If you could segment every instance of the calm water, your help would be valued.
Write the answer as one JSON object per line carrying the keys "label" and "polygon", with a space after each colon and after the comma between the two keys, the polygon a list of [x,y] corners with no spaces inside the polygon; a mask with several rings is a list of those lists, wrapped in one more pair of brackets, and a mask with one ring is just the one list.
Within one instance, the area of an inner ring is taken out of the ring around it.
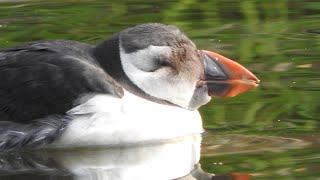
{"label": "calm water", "polygon": [[[218,174],[223,174],[239,172],[253,174],[256,179],[266,180],[275,179],[288,180],[286,179],[320,180],[320,72],[320,2],[316,0],[311,1],[294,0],[250,1],[230,0],[226,1],[174,0],[167,1],[157,0],[150,1],[142,0],[125,1],[121,0],[115,2],[82,0],[78,1],[67,0],[50,2],[42,1],[12,1],[0,0],[0,47],[7,47],[31,41],[46,39],[70,39],[95,44],[101,41],[114,33],[137,24],[149,22],[158,22],[175,25],[184,30],[197,45],[199,49],[206,49],[216,51],[240,62],[254,72],[262,81],[260,87],[243,95],[229,99],[215,99],[209,104],[200,109],[206,130],[202,144],[202,156],[201,161],[202,167],[205,171]],[[48,179],[56,176],[60,179],[71,177],[70,172],[63,173],[63,169],[51,161],[48,154],[39,156],[29,155],[25,157],[31,161],[22,161],[20,155],[1,155],[0,168],[2,173],[0,179],[24,179],[28,177],[35,179]],[[31,170],[20,164],[28,165],[33,162],[32,166],[49,167],[44,175],[34,170],[32,171],[39,176],[23,174]],[[19,169],[19,174],[11,169]],[[6,165],[9,160],[10,167]]]}

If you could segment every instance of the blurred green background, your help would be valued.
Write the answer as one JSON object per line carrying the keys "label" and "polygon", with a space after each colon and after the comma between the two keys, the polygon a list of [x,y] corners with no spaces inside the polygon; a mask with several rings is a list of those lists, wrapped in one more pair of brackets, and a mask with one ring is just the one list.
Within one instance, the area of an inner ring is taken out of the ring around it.
{"label": "blurred green background", "polygon": [[300,179],[309,180],[320,179],[320,132],[320,2],[316,0],[272,0],[266,1],[250,0],[161,0],[101,1],[87,0],[27,1],[12,1],[0,0],[0,49],[32,41],[47,39],[65,39],[76,40],[92,44],[96,44],[114,33],[137,24],[152,22],[157,22],[175,25],[182,29],[197,45],[199,49],[206,49],[214,51],[236,60],[247,67],[258,76],[262,82],[259,88],[234,98],[222,99],[215,99],[200,109],[206,130],[203,141],[202,166],[206,171],[219,174],[237,172],[254,174],[255,179]]}

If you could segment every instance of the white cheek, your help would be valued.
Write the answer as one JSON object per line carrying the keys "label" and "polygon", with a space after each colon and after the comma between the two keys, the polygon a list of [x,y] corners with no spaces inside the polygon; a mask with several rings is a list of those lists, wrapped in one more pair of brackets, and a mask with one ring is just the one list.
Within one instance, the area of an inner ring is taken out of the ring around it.
{"label": "white cheek", "polygon": [[156,55],[160,53],[163,54],[170,54],[172,48],[165,46],[150,46],[147,48],[130,54],[126,53],[120,45],[120,54],[122,66],[125,73],[131,81],[146,93],[150,95],[170,102],[180,106],[184,108],[188,108],[189,103],[193,95],[195,89],[195,85],[196,81],[191,79],[185,74],[181,72],[174,76],[170,70],[166,68],[162,68],[156,71],[152,72],[148,72],[141,70],[140,65],[143,66],[144,63],[150,63],[150,60]]}

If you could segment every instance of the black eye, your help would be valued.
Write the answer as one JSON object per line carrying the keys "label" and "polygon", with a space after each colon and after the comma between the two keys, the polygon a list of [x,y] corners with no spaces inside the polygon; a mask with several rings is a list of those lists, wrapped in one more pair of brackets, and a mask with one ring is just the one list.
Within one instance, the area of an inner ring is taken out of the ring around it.
{"label": "black eye", "polygon": [[166,67],[170,65],[169,61],[165,58],[159,58],[158,57],[157,62],[160,67]]}
{"label": "black eye", "polygon": [[157,56],[153,58],[153,62],[150,67],[151,72],[152,71],[155,71],[159,69],[164,67],[168,67],[170,64],[167,58],[162,56]]}
{"label": "black eye", "polygon": [[150,61],[144,63],[143,68],[144,71],[149,72],[154,72],[165,66],[167,66],[166,61],[165,62],[162,58],[158,57],[154,57],[150,59]]}

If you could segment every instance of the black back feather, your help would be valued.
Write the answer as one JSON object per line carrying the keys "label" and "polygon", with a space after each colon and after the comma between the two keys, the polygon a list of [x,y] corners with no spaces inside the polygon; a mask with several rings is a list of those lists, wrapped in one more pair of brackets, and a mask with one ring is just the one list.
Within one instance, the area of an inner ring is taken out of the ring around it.
{"label": "black back feather", "polygon": [[22,123],[27,123],[32,120],[56,114],[63,115],[75,105],[74,102],[83,95],[91,93],[98,93],[109,94],[118,97],[123,96],[123,90],[99,65],[91,55],[91,46],[82,43],[71,41],[57,40],[55,41],[43,41],[6,50],[0,53],[0,121],[10,121]]}
{"label": "black back feather", "polygon": [[52,41],[41,41],[12,48],[0,51],[0,151],[14,150],[22,147],[27,148],[31,148],[40,147],[51,142],[63,132],[71,118],[67,116],[67,112],[79,103],[79,99],[89,94],[108,94],[117,97],[123,97],[123,91],[120,85],[100,67],[100,65],[91,54],[93,46],[78,42],[62,40],[56,40]]}

